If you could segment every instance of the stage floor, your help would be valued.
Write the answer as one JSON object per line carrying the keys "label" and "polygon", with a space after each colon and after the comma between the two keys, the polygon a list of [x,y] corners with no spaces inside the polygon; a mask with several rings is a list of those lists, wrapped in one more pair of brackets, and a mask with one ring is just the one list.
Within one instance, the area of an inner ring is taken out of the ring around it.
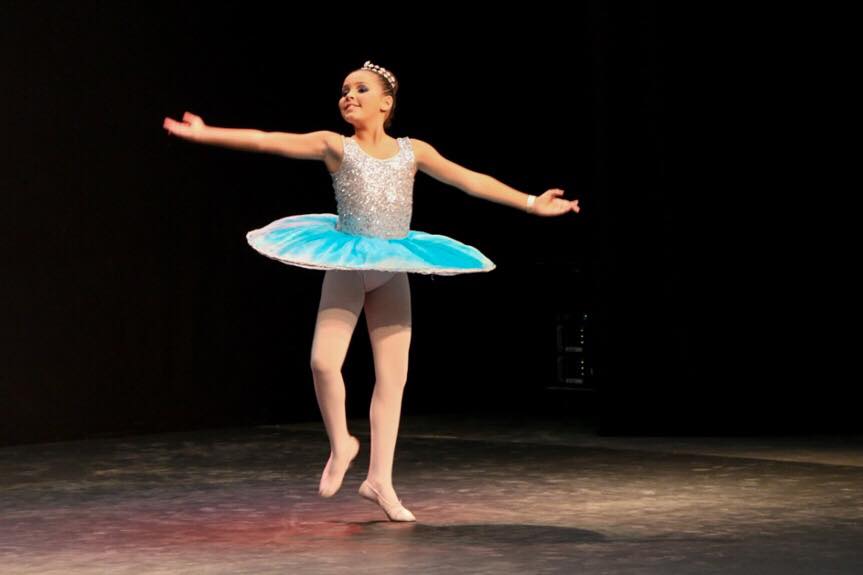
{"label": "stage floor", "polygon": [[589,424],[559,419],[506,419],[487,416],[441,415],[403,418],[396,452],[394,485],[403,503],[417,516],[417,523],[390,523],[381,509],[356,494],[368,466],[368,420],[351,421],[350,430],[362,440],[361,451],[338,494],[326,500],[317,495],[318,480],[329,450],[321,423],[198,431],[0,447],[0,575],[156,574],[447,574],[476,573],[733,574],[863,574],[863,437],[662,438],[600,437]]}

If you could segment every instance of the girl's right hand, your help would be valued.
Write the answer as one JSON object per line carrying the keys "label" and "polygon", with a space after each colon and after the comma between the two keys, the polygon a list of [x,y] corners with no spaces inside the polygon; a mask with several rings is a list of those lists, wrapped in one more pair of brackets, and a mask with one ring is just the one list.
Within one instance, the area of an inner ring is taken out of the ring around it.
{"label": "girl's right hand", "polygon": [[164,120],[163,126],[170,135],[174,135],[191,140],[195,140],[203,131],[206,127],[202,118],[189,112],[184,112],[183,121],[179,122],[167,117]]}

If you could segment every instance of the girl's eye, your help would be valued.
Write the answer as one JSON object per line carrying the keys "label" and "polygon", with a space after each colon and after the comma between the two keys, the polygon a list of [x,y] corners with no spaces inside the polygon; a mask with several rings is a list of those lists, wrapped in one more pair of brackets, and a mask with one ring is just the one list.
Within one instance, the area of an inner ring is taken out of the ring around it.
{"label": "girl's eye", "polygon": [[[363,93],[367,92],[368,88],[362,85],[357,88],[357,92]],[[348,94],[350,90],[347,88],[343,88],[341,92],[341,96],[343,97],[347,95]]]}

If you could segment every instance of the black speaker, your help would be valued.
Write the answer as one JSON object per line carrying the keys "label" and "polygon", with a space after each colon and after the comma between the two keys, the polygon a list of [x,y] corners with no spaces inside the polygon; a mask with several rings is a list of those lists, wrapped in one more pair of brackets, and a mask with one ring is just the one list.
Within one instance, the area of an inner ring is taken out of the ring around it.
{"label": "black speaker", "polygon": [[593,315],[585,309],[572,312],[560,312],[556,314],[556,349],[557,359],[556,380],[549,388],[558,389],[578,391],[595,391],[592,330],[591,320]]}

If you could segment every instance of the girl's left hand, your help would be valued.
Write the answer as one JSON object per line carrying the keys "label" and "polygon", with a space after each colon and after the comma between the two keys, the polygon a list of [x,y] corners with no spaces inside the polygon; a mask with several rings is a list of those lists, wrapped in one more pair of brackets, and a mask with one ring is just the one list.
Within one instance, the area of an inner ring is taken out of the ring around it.
{"label": "girl's left hand", "polygon": [[580,210],[577,199],[572,201],[562,198],[564,191],[561,189],[549,189],[541,195],[537,197],[530,212],[542,216],[555,216],[564,214],[572,211],[578,213]]}

